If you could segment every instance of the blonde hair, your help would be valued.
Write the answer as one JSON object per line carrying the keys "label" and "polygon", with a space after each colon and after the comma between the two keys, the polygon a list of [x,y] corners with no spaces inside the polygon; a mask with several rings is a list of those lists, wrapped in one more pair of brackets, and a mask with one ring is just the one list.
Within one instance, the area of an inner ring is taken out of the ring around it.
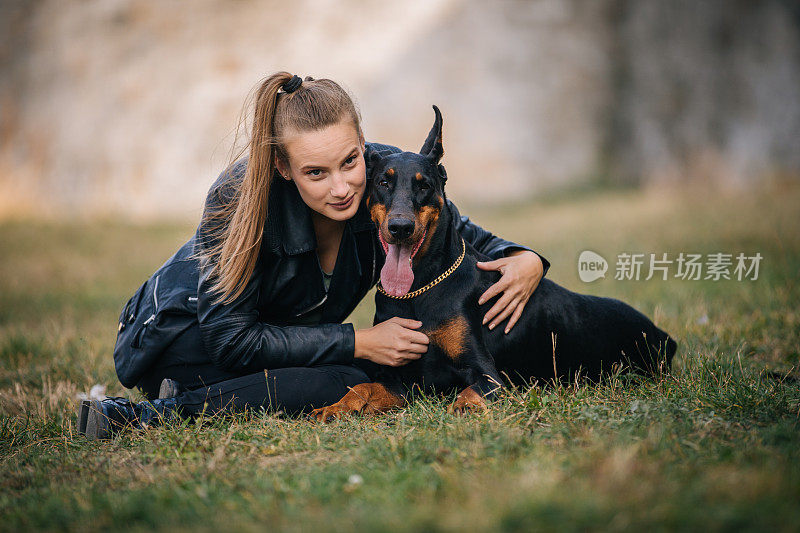
{"label": "blonde hair", "polygon": [[[267,210],[271,183],[275,173],[277,158],[288,163],[284,142],[286,133],[313,131],[335,124],[348,117],[352,119],[357,132],[361,133],[359,113],[351,97],[342,87],[332,80],[307,77],[299,88],[289,93],[280,90],[294,75],[283,71],[271,75],[260,82],[255,91],[252,115],[253,121],[249,140],[236,156],[232,153],[226,174],[231,172],[235,162],[246,151],[250,151],[245,172],[233,195],[216,208],[204,210],[201,225],[209,238],[207,243],[199,243],[193,256],[201,260],[205,267],[210,267],[213,283],[210,290],[219,294],[214,303],[231,303],[242,293],[255,268],[262,243],[263,230],[268,216]],[[240,116],[237,134],[247,115],[249,97]]]}

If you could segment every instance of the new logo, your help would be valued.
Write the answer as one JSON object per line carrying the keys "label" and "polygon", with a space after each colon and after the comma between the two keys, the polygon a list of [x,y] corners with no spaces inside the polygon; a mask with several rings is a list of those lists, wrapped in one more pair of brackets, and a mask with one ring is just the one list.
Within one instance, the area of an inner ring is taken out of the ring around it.
{"label": "new logo", "polygon": [[603,257],[592,251],[586,250],[580,253],[578,260],[578,273],[582,282],[592,282],[600,278],[604,278],[608,268],[608,263]]}

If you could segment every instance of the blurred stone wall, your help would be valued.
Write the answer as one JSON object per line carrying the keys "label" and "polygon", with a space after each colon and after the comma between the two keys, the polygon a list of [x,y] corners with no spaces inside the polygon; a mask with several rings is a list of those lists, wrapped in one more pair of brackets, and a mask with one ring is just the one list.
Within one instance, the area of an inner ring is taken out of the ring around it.
{"label": "blurred stone wall", "polygon": [[800,16],[794,2],[726,0],[546,0],[482,2],[478,0],[335,1],[97,0],[0,0],[0,212],[43,210],[123,213],[133,216],[199,216],[206,189],[225,165],[243,101],[260,79],[277,69],[336,79],[348,88],[360,104],[367,138],[417,150],[432,121],[432,102],[443,110],[445,153],[451,197],[472,201],[518,200],[541,191],[604,179],[613,182],[712,180],[722,183],[757,183],[766,176],[800,174],[797,145],[800,138]]}
{"label": "blurred stone wall", "polygon": [[698,0],[618,0],[612,6],[612,75],[611,133],[608,137],[608,151],[613,157],[614,178],[627,181],[662,180],[673,182],[705,180],[734,185],[757,182],[760,178],[783,174],[797,176],[800,167],[800,1]]}

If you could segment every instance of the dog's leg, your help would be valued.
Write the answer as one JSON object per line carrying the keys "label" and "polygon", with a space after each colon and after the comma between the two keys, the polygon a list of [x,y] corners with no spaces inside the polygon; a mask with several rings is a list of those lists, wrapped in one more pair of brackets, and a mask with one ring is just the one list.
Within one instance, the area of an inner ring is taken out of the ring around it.
{"label": "dog's leg", "polygon": [[387,412],[392,409],[403,407],[405,403],[403,397],[390,391],[385,385],[378,383],[364,383],[356,385],[340,400],[335,404],[313,410],[311,415],[321,422],[325,422],[352,413],[374,414]]}
{"label": "dog's leg", "polygon": [[449,413],[477,412],[488,408],[488,401],[492,399],[498,390],[504,386],[500,374],[495,366],[494,359],[484,337],[480,335],[472,338],[470,345],[471,349],[468,358],[472,363],[471,375],[465,380],[473,384],[460,392],[456,399],[448,408]]}

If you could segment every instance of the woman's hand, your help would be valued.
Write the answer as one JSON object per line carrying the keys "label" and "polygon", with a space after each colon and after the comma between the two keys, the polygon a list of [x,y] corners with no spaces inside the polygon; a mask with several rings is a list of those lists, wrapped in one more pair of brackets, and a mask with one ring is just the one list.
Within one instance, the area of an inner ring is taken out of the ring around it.
{"label": "woman's hand", "polygon": [[420,321],[398,317],[394,317],[370,328],[355,331],[355,357],[369,360],[378,364],[396,367],[404,365],[419,358],[427,351],[429,339],[424,333],[415,330],[423,326]]}
{"label": "woman's hand", "polygon": [[518,250],[513,252],[507,257],[485,262],[478,262],[477,267],[483,270],[496,270],[502,273],[502,277],[482,294],[478,301],[479,306],[503,292],[503,294],[488,311],[483,320],[483,324],[489,323],[489,330],[493,329],[501,322],[510,316],[505,329],[506,335],[511,330],[518,320],[522,313],[525,305],[543,277],[543,265],[541,259],[536,253],[526,250]]}

